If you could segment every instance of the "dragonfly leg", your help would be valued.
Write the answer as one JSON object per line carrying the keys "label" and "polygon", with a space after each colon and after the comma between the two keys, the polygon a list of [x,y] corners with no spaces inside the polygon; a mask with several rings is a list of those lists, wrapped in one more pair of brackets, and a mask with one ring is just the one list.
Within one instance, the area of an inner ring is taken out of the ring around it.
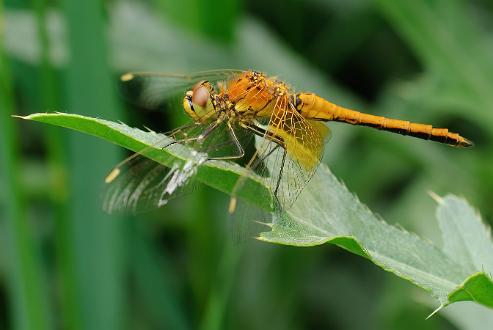
{"label": "dragonfly leg", "polygon": [[[283,138],[250,122],[239,122],[240,126],[251,131],[252,132],[257,135],[275,143],[276,145],[264,155],[260,157],[258,148],[255,153],[246,166],[246,168],[255,168],[268,157],[276,150],[280,147],[284,148],[283,161],[283,166],[285,161],[286,151],[286,147]],[[246,177],[240,177],[237,181],[232,191],[231,196],[229,208],[229,213],[231,214],[235,212],[236,206],[237,201],[236,194],[243,184]],[[274,202],[277,206],[281,206],[277,193],[277,191],[280,185],[281,172],[279,176],[278,180],[276,184],[276,189],[274,193]]]}
{"label": "dragonfly leg", "polygon": [[240,125],[245,128],[250,130],[255,134],[262,137],[266,138],[274,142],[284,148],[285,148],[284,140],[280,137],[271,132],[260,127],[252,123],[245,122],[241,122]]}
{"label": "dragonfly leg", "polygon": [[288,151],[284,150],[281,164],[280,171],[277,178],[276,187],[274,191],[274,195],[276,196],[276,199],[278,199],[278,192],[280,185],[280,183],[284,167],[287,152]]}
{"label": "dragonfly leg", "polygon": [[[170,146],[177,143],[188,143],[188,142],[204,140],[211,133],[220,125],[222,121],[215,121],[206,128],[204,132],[202,132],[199,136],[195,137],[182,139],[173,141],[162,147],[162,149],[168,148]],[[193,125],[193,123],[189,125]]]}
{"label": "dragonfly leg", "polygon": [[225,156],[219,157],[215,157],[207,158],[210,160],[231,160],[243,158],[245,156],[245,152],[244,149],[238,139],[234,130],[229,122],[228,123],[228,128],[232,138],[239,153],[238,155]]}
{"label": "dragonfly leg", "polygon": [[173,136],[178,133],[182,130],[187,129],[191,127],[196,126],[197,124],[196,122],[192,122],[190,123],[180,127],[178,127],[169,131],[164,133],[164,135],[175,137]]}

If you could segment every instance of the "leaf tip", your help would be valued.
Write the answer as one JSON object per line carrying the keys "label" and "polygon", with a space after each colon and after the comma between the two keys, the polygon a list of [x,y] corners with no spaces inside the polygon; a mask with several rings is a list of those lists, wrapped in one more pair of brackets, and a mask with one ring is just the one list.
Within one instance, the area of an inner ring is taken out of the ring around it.
{"label": "leaf tip", "polygon": [[427,320],[433,316],[443,308],[444,306],[442,303],[438,308],[433,311],[429,316],[427,316],[425,320]]}

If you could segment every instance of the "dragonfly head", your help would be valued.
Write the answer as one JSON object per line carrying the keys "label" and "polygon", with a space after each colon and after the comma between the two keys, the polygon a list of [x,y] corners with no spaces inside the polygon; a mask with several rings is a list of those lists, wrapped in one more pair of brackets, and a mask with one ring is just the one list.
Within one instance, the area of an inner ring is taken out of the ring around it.
{"label": "dragonfly head", "polygon": [[201,81],[195,85],[192,90],[187,91],[183,101],[183,106],[185,111],[192,119],[197,120],[207,117],[214,111],[214,107],[212,102],[213,88],[209,81]]}

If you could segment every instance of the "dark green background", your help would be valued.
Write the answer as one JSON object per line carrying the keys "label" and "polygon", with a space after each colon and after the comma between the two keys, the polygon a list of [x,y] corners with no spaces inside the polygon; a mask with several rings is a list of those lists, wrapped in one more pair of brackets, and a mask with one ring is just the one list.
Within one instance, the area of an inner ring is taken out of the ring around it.
{"label": "dark green background", "polygon": [[[452,193],[464,196],[479,209],[487,222],[493,216],[493,3],[489,0],[350,0],[249,0],[159,0],[136,2],[84,0],[46,1],[5,0],[0,7],[0,196],[0,328],[13,329],[368,329],[474,329],[463,325],[466,320],[488,312],[459,305],[424,321],[437,304],[423,291],[387,273],[361,258],[329,245],[313,248],[275,246],[251,240],[239,245],[230,243],[226,211],[228,197],[206,187],[157,211],[135,217],[106,216],[100,209],[104,174],[126,153],[107,143],[58,128],[12,119],[9,115],[51,111],[61,111],[124,121],[133,126],[165,130],[184,120],[180,108],[164,111],[134,108],[123,102],[116,89],[119,74],[129,70],[184,72],[217,68],[257,69],[281,77],[299,90],[313,91],[337,103],[371,113],[427,123],[457,131],[477,143],[474,149],[463,150],[359,127],[330,123],[333,134],[324,158],[336,175],[366,204],[390,223],[397,223],[436,242],[438,230],[434,220],[435,203],[426,193],[431,190],[439,194]],[[66,25],[58,24],[61,15]]]}

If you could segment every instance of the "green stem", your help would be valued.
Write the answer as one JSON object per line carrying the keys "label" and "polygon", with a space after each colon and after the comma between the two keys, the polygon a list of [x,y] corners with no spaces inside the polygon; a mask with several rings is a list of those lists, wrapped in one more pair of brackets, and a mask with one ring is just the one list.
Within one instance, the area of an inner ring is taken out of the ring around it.
{"label": "green stem", "polygon": [[[81,326],[77,319],[76,306],[77,304],[74,291],[73,256],[73,250],[69,240],[69,228],[67,224],[69,220],[67,202],[67,187],[66,158],[64,154],[66,133],[55,128],[51,127],[44,131],[46,135],[49,168],[54,175],[54,180],[51,184],[50,190],[51,204],[54,211],[55,240],[57,260],[59,267],[61,285],[59,303],[63,310],[61,322],[64,329],[77,329]],[[59,109],[59,97],[56,87],[58,82],[50,58],[50,43],[47,29],[46,6],[46,0],[33,0],[38,38],[41,58],[39,86],[42,100],[41,109],[46,110]]]}
{"label": "green stem", "polygon": [[209,296],[203,320],[200,328],[203,330],[213,330],[222,329],[225,316],[227,309],[227,305],[236,277],[238,266],[241,256],[242,248],[237,244],[235,244],[228,240],[223,249],[214,285]]}
{"label": "green stem", "polygon": [[4,53],[3,42],[4,25],[3,18],[3,2],[0,1],[0,145],[0,165],[2,169],[2,178],[0,182],[3,190],[7,192],[5,203],[5,217],[2,222],[5,227],[5,238],[8,261],[8,277],[10,293],[12,301],[12,309],[14,328],[19,329],[50,329],[49,320],[50,316],[48,304],[46,300],[47,295],[42,286],[40,264],[28,226],[26,212],[26,205],[19,181],[20,176],[19,169],[19,142],[17,138],[18,134],[11,117],[14,113],[14,103],[8,62]]}
{"label": "green stem", "polygon": [[[77,324],[84,329],[103,329],[108,330],[125,328],[127,314],[124,310],[124,285],[125,257],[123,229],[124,222],[103,213],[101,203],[101,193],[104,183],[103,179],[107,172],[120,158],[117,149],[99,141],[76,134],[68,134],[70,172],[69,177],[70,220],[62,231],[68,233],[69,237],[62,245],[66,243],[71,245],[70,268],[70,283],[74,282],[74,290],[71,294],[75,302]],[[64,4],[67,26],[67,37],[70,56],[70,64],[67,68],[65,77],[67,108],[70,112],[110,118],[120,118],[114,94],[114,86],[108,61],[109,57],[103,13],[103,0],[64,0]]]}
{"label": "green stem", "polygon": [[146,310],[146,314],[151,317],[155,328],[166,329],[186,330],[190,328],[177,288],[173,285],[176,281],[173,275],[174,270],[168,259],[169,259],[165,252],[153,242],[152,237],[147,230],[148,224],[138,219],[132,219],[131,224],[131,230],[133,238],[133,246],[131,254],[132,259],[131,263],[136,282],[138,292],[140,296],[139,303]]}

